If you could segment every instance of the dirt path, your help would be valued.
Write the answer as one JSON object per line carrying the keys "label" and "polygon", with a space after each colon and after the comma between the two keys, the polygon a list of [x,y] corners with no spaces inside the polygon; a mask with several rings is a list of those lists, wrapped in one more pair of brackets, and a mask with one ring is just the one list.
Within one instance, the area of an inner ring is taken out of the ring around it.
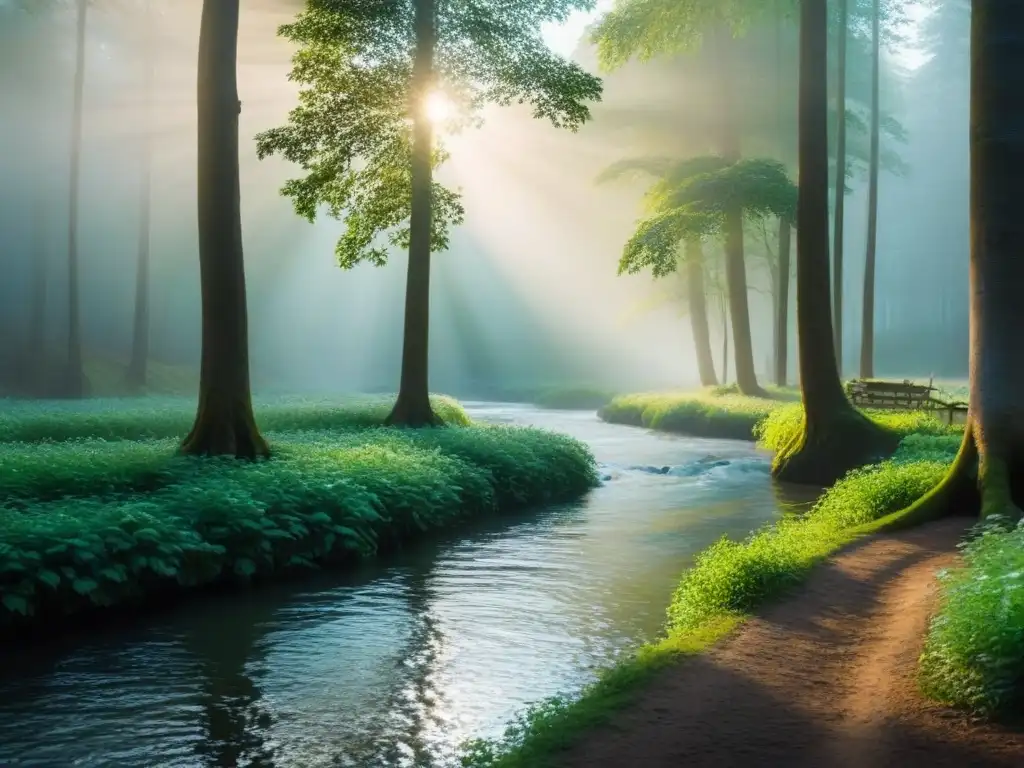
{"label": "dirt path", "polygon": [[1024,766],[1024,734],[970,721],[922,699],[915,688],[915,666],[936,593],[934,573],[953,562],[966,520],[943,521],[903,533],[860,541],[820,568],[794,597],[769,608],[712,651],[671,669],[641,695],[638,703],[564,756],[564,768],[651,768],[732,767],[873,768]]}

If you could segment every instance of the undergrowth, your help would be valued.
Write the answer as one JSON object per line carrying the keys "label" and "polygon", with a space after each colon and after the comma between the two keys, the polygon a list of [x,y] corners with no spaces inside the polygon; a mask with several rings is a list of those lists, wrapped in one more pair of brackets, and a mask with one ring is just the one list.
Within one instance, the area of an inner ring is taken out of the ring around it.
{"label": "undergrowth", "polygon": [[541,389],[531,399],[534,404],[543,408],[577,410],[596,410],[606,405],[615,397],[615,392],[599,387],[587,386],[553,386]]}
{"label": "undergrowth", "polygon": [[252,462],[174,456],[175,439],[133,442],[90,439],[60,443],[7,443],[0,446],[0,627],[143,598],[152,593],[230,580],[244,581],[285,571],[369,557],[406,539],[468,517],[577,498],[595,483],[595,463],[586,445],[567,437],[535,429],[501,426],[474,426],[465,428],[406,431],[385,428],[269,433],[276,454],[271,460]]}
{"label": "undergrowth", "polygon": [[660,641],[643,647],[637,654],[600,674],[597,680],[577,695],[559,697],[538,704],[515,719],[500,739],[471,741],[464,749],[461,765],[474,768],[541,768],[555,764],[556,755],[631,701],[638,687],[664,666],[702,650],[727,633],[760,605],[781,595],[804,579],[815,565],[860,534],[870,532],[876,521],[901,509],[927,491],[942,477],[960,444],[956,435],[912,435],[905,439],[893,459],[852,472],[825,493],[807,516],[784,518],[738,542],[724,537],[701,553],[682,577],[669,605],[665,635]]}
{"label": "undergrowth", "polygon": [[[195,399],[173,397],[149,398],[101,398],[78,401],[32,401],[0,400],[0,442],[34,442],[92,438],[111,440],[143,440],[186,436],[195,418]],[[257,423],[263,431],[295,431],[313,429],[354,429],[380,426],[390,411],[393,399],[376,396],[355,396],[339,399],[276,398],[272,400],[256,400],[254,407]],[[470,419],[456,400],[442,396],[432,396],[431,400],[436,412],[450,426],[467,426]]]}
{"label": "undergrowth", "polygon": [[1024,524],[1018,524],[1012,531],[988,525],[963,547],[963,564],[940,575],[940,607],[931,622],[921,658],[920,680],[924,693],[937,700],[984,716],[999,716],[1019,711],[1024,687]]}

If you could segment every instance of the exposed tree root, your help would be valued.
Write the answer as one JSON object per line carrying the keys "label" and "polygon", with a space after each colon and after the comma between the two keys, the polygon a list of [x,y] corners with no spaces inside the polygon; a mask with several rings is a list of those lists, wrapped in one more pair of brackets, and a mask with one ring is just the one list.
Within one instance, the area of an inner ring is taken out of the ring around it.
{"label": "exposed tree root", "polygon": [[270,454],[269,446],[258,430],[248,398],[233,399],[217,407],[211,405],[209,398],[201,398],[194,426],[180,447],[181,454],[199,456],[226,456],[245,459],[267,458]]}
{"label": "exposed tree root", "polygon": [[414,428],[444,426],[444,421],[433,411],[428,395],[412,396],[406,395],[400,392],[390,413],[384,422],[385,426],[405,427]]}
{"label": "exposed tree root", "polygon": [[772,475],[779,481],[829,487],[851,470],[886,459],[895,451],[899,443],[898,435],[880,426],[850,406],[830,415],[827,420],[808,419],[802,432],[788,445],[778,451],[773,462]]}
{"label": "exposed tree root", "polygon": [[938,485],[910,506],[883,519],[880,525],[880,530],[894,530],[922,524],[948,515],[977,515],[987,524],[1010,527],[1022,519],[1021,501],[1024,497],[1024,466],[991,450],[983,451],[979,446],[978,430],[973,419],[969,419],[958,454],[946,475]]}

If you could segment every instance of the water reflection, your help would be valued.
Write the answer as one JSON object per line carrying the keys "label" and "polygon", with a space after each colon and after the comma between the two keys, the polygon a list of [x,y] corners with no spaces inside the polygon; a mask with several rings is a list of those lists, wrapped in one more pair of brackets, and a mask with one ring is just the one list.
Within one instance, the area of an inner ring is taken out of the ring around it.
{"label": "water reflection", "polygon": [[[457,745],[468,737],[497,735],[510,716],[527,704],[587,682],[593,670],[659,630],[671,591],[695,553],[725,533],[740,537],[793,506],[792,495],[778,496],[767,477],[767,458],[746,444],[681,438],[603,424],[592,415],[489,406],[476,413],[495,420],[529,422],[575,434],[590,443],[611,480],[581,503],[504,520],[482,520],[453,536],[414,547],[389,562],[344,574],[324,574],[309,581],[194,601],[133,628],[112,630],[43,651],[10,653],[0,674],[0,766],[250,766],[266,768],[358,766],[443,766],[451,763]],[[631,469],[644,466],[682,468],[665,474]]]}

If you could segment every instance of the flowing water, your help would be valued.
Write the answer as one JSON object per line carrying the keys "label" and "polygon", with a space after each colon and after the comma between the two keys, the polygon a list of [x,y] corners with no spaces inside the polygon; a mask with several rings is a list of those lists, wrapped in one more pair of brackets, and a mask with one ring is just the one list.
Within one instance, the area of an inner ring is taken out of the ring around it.
{"label": "flowing water", "polygon": [[677,577],[695,554],[724,533],[739,537],[778,516],[787,504],[769,482],[767,457],[745,443],[679,437],[601,423],[593,413],[540,410],[524,406],[479,404],[469,408],[475,419],[534,425],[571,434],[589,443],[600,463],[604,484],[578,503],[481,523],[412,548],[381,564],[286,585],[204,597],[125,626],[90,632],[41,650],[0,650],[0,766],[145,768],[151,766],[242,766],[314,768],[321,766],[448,766],[464,738],[500,735],[507,720],[529,703],[559,692],[578,690],[600,666],[658,632]]}

